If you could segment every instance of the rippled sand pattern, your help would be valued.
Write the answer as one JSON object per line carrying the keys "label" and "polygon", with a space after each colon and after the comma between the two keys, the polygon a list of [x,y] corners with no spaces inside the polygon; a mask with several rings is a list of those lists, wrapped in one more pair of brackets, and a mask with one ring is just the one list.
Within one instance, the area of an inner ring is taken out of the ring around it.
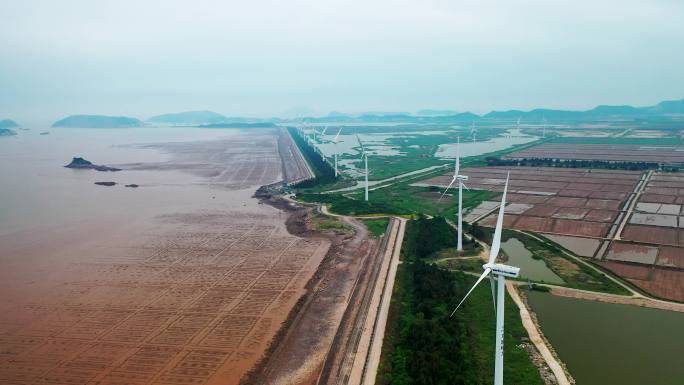
{"label": "rippled sand pattern", "polygon": [[102,256],[73,267],[81,279],[64,282],[51,290],[50,295],[25,306],[15,319],[4,319],[0,333],[0,382],[7,384],[235,384],[263,353],[327,250],[327,241],[301,239],[287,234],[283,228],[244,213],[170,215],[158,219],[164,231],[143,233],[132,247],[119,247],[116,243],[96,245]]}

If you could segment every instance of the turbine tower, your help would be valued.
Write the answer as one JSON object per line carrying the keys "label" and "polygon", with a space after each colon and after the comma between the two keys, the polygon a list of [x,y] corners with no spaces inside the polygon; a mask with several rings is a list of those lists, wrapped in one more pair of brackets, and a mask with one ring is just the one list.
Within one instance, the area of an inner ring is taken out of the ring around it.
{"label": "turbine tower", "polygon": [[474,124],[474,120],[471,121],[471,125],[470,134],[471,132],[473,142],[477,141],[476,140],[476,137],[477,129],[476,129]]}
{"label": "turbine tower", "polygon": [[462,242],[462,189],[464,188],[469,189],[465,186],[464,181],[468,180],[468,176],[461,175],[459,174],[460,168],[460,136],[457,143],[457,153],[455,163],[455,167],[454,174],[452,180],[445,190],[441,196],[439,200],[441,200],[444,196],[450,187],[458,180],[458,187],[459,191],[458,200],[458,209],[457,238],[457,251],[463,251]]}
{"label": "turbine tower", "polygon": [[364,159],[365,165],[365,175],[364,173],[365,181],[365,201],[368,201],[369,192],[368,175],[369,177],[368,160],[368,155],[357,133],[356,137],[361,147],[362,157]]}
{"label": "turbine tower", "polygon": [[340,128],[333,141],[335,148],[334,159],[334,163],[335,177],[339,176],[338,175],[338,148],[337,143],[338,145],[338,139],[342,128]]}
{"label": "turbine tower", "polygon": [[492,287],[492,294],[494,294],[494,280],[497,283],[495,308],[496,314],[496,333],[495,364],[494,385],[503,385],[503,357],[504,313],[505,277],[516,278],[519,274],[521,268],[495,263],[495,261],[500,249],[503,220],[507,189],[510,172],[507,177],[498,214],[495,231],[488,261],[483,267],[484,271],[473,286],[467,293],[451,314],[451,318],[481,281],[489,276]]}

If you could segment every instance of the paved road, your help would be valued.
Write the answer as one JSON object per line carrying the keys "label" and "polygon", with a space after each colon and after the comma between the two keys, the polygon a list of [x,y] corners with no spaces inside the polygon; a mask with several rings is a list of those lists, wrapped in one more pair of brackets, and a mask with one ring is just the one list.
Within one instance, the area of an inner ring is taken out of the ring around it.
{"label": "paved road", "polygon": [[653,174],[653,170],[649,170],[646,174],[645,177],[640,180],[635,189],[624,215],[618,229],[614,235],[613,240],[620,240],[622,232],[624,228],[628,222],[631,215],[641,195],[645,189],[650,180],[650,179]]}

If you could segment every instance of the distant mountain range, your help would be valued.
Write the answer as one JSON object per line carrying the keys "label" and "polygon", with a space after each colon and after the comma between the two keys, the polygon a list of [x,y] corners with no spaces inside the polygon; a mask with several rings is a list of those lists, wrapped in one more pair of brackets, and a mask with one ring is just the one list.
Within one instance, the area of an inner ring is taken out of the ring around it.
{"label": "distant mountain range", "polygon": [[190,125],[213,124],[227,121],[228,118],[218,113],[204,110],[206,111],[191,111],[176,113],[170,113],[151,117],[146,121],[156,123],[179,124]]}
{"label": "distant mountain range", "polygon": [[416,115],[421,116],[443,116],[454,115],[458,114],[458,111],[452,110],[446,110],[426,109],[422,109],[418,111],[417,110]]}
{"label": "distant mountain range", "polygon": [[420,110],[416,114],[400,113],[372,113],[350,114],[338,112],[331,113],[325,116],[300,118],[303,122],[314,123],[354,122],[363,123],[429,123],[433,124],[460,123],[484,120],[494,121],[498,120],[513,121],[519,118],[524,122],[559,121],[577,121],[635,119],[662,118],[684,118],[684,99],[672,101],[664,101],[654,106],[644,107],[635,107],[626,105],[618,106],[603,105],[587,111],[580,111],[549,109],[536,109],[528,111],[515,110],[501,111],[493,111],[481,116],[470,112],[455,113],[449,110]]}
{"label": "distant mountain range", "polygon": [[347,122],[370,123],[438,123],[461,122],[468,122],[482,118],[478,115],[468,112],[455,114],[451,115],[417,116],[406,113],[394,114],[378,114],[366,113],[358,115],[338,115],[332,116],[328,115],[323,117],[308,117],[300,119],[306,123],[324,123]]}
{"label": "distant mountain range", "polygon": [[[366,112],[358,114],[332,112],[324,116],[295,118],[295,122],[307,123],[332,124],[341,122],[350,123],[396,123],[419,124],[441,124],[458,123],[462,124],[479,121],[514,121],[520,118],[522,122],[540,122],[545,120],[551,122],[656,119],[666,121],[674,119],[684,119],[684,99],[679,100],[665,101],[653,106],[637,107],[626,105],[613,106],[603,105],[584,111],[548,109],[493,111],[481,116],[470,112],[457,113],[451,110],[421,110],[416,114],[401,112]],[[272,127],[278,123],[294,124],[292,119],[280,118],[259,119],[242,117],[228,117],[212,111],[189,111],[159,115],[151,118],[147,122],[156,123],[194,125],[207,128],[219,128]],[[52,127],[85,127],[100,128],[133,127],[143,126],[143,122],[135,118],[94,115],[73,115],[54,123]],[[15,123],[7,120],[0,123],[8,122]]]}
{"label": "distant mountain range", "polygon": [[237,122],[223,122],[225,123],[220,123],[201,125],[197,127],[204,128],[268,128],[277,127],[276,123],[270,122],[256,122],[248,123],[250,122],[245,123]]}
{"label": "distant mountain range", "polygon": [[493,111],[483,116],[483,118],[490,119],[505,119],[507,120],[520,118],[527,121],[555,120],[599,120],[606,119],[635,118],[644,118],[667,115],[675,115],[684,114],[684,99],[672,101],[664,101],[654,106],[642,107],[635,107],[627,105],[612,106],[608,105],[604,105],[598,106],[593,109],[584,111],[578,111],[547,109],[536,109],[529,111],[512,110],[506,111]]}
{"label": "distant mountain range", "polygon": [[143,122],[136,118],[115,116],[93,115],[72,115],[53,123],[52,127],[88,128],[119,128],[138,127],[143,125]]}

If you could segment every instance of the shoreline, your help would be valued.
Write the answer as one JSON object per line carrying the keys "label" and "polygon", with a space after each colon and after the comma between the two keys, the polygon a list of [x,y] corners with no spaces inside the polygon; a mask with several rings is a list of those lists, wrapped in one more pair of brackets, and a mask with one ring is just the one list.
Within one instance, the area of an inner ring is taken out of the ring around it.
{"label": "shoreline", "polygon": [[278,334],[272,341],[267,353],[250,373],[240,381],[241,385],[294,383],[301,384],[317,384],[326,371],[330,358],[328,353],[337,349],[340,330],[348,328],[343,320],[356,311],[359,293],[354,288],[366,291],[355,283],[358,279],[367,280],[371,253],[375,248],[360,223],[355,223],[356,233],[350,236],[321,233],[307,228],[307,216],[316,208],[296,205],[282,196],[273,196],[268,192],[269,186],[263,186],[255,195],[263,202],[288,213],[287,228],[293,234],[300,237],[324,237],[331,241],[331,247],[307,285],[307,292],[299,299],[298,308],[291,311]]}

